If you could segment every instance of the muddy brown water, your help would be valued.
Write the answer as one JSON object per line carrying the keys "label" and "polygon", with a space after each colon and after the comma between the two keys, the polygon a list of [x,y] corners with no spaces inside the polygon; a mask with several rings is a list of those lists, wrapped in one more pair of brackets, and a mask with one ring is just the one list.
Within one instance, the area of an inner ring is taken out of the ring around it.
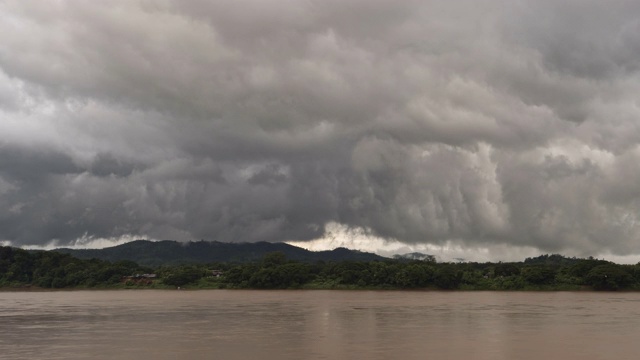
{"label": "muddy brown water", "polygon": [[0,359],[274,359],[510,359],[636,359],[640,354],[640,293],[550,292],[416,292],[394,291],[242,291],[220,290],[190,291],[133,290],[125,291],[0,292]]}

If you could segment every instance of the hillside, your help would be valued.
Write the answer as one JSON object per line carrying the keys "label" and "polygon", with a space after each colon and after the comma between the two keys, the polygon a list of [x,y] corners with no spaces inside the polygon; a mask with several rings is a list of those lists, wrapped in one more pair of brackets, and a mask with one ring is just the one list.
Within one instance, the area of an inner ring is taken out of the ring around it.
{"label": "hillside", "polygon": [[283,252],[288,259],[305,262],[328,261],[342,261],[346,260],[359,261],[385,260],[385,258],[375,254],[340,248],[329,251],[313,252],[284,243],[270,243],[266,242],[250,243],[230,243],[201,241],[184,243],[167,240],[155,242],[146,240],[138,240],[116,246],[102,249],[72,249],[64,248],[52,250],[57,252],[66,253],[81,259],[89,259],[93,258],[110,261],[130,260],[142,265],[152,266],[194,263],[228,262],[243,263],[261,259],[265,254],[273,252]]}

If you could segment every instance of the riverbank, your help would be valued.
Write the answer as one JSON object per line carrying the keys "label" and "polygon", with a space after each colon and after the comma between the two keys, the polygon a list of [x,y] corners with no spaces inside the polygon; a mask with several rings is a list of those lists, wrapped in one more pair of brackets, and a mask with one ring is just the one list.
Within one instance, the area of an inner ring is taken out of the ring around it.
{"label": "riverbank", "polygon": [[620,265],[592,258],[584,259],[567,258],[557,255],[546,255],[516,263],[438,263],[431,261],[402,261],[394,260],[357,262],[349,261],[308,263],[288,260],[283,253],[271,253],[259,261],[248,263],[224,263],[172,265],[153,268],[141,266],[131,261],[112,262],[94,259],[84,260],[75,258],[70,255],[51,252],[39,252],[31,253],[21,249],[0,247],[0,288],[18,289],[35,287],[51,289],[266,289],[363,290],[439,290],[490,291],[580,291],[585,289],[600,290],[640,290],[640,265]]}
{"label": "riverbank", "polygon": [[[167,285],[159,282],[154,284],[135,286],[119,285],[88,287],[84,286],[80,287],[50,288],[46,288],[27,284],[23,285],[6,286],[0,287],[0,292],[44,292],[67,291],[138,290],[253,290],[263,291],[276,290],[284,290],[288,291],[303,290],[357,291],[406,291],[449,292],[480,292],[484,291],[493,292],[592,292],[599,291],[589,286],[581,285],[560,285],[530,286],[519,289],[507,289],[481,288],[466,286],[462,286],[455,289],[441,289],[436,287],[412,288],[404,288],[388,286],[363,286],[339,284],[322,284],[310,283],[299,287],[285,288],[277,288],[271,289],[265,288],[255,289],[257,288],[236,287],[228,286],[224,283],[210,284],[189,284],[179,287]],[[640,289],[627,289],[625,290],[616,290],[623,292],[638,292]]]}

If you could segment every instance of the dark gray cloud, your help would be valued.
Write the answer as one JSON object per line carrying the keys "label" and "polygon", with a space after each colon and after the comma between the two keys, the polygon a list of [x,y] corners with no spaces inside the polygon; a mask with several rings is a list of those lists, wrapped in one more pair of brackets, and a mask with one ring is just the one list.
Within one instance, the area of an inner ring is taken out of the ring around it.
{"label": "dark gray cloud", "polygon": [[410,244],[459,244],[473,248],[491,245],[585,254],[633,254],[640,233],[640,157],[637,95],[640,91],[640,8],[636,2],[476,1],[220,1],[70,1],[52,2],[6,1],[0,4],[0,239],[17,245],[68,244],[80,239],[134,237],[239,241],[311,240],[322,237],[328,222]]}

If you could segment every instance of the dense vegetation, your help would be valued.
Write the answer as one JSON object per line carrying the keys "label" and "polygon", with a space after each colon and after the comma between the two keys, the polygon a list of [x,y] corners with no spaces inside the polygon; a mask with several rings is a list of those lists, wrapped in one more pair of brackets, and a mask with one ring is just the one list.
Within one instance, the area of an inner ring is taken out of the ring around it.
{"label": "dense vegetation", "polygon": [[640,265],[620,265],[602,260],[566,258],[559,255],[545,255],[516,263],[438,263],[431,261],[386,260],[382,261],[329,261],[303,262],[290,260],[281,252],[269,253],[258,261],[247,263],[219,263],[148,267],[143,267],[131,261],[123,260],[115,262],[93,259],[79,259],[67,254],[50,251],[30,251],[7,247],[0,247],[0,287],[8,288],[25,287],[56,288],[233,288],[274,289],[447,289],[474,290],[640,290]]}
{"label": "dense vegetation", "polygon": [[69,255],[55,252],[39,251],[34,252],[8,247],[0,247],[0,287],[23,287],[29,285],[43,288],[108,287],[120,284],[123,278],[132,274],[153,272],[153,269],[141,267],[136,263],[129,261],[109,262],[95,259],[87,260],[78,259]]}

